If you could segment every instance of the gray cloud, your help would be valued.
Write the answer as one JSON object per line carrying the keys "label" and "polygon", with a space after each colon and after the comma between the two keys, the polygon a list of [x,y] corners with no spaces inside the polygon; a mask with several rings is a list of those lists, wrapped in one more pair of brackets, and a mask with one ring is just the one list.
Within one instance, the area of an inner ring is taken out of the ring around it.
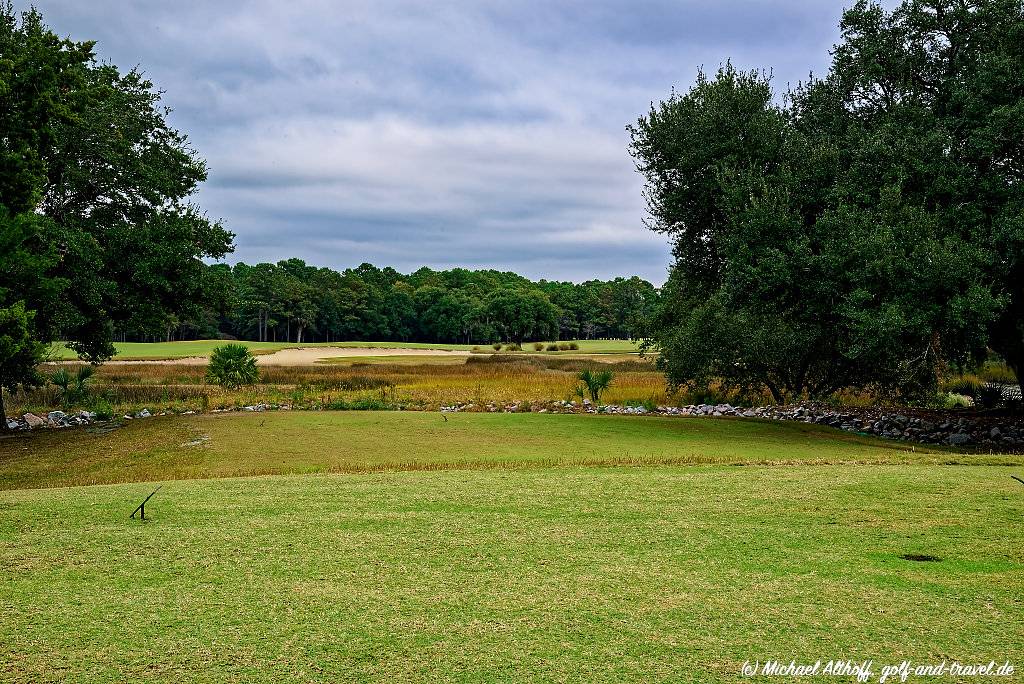
{"label": "gray cloud", "polygon": [[36,0],[48,23],[64,35],[98,41],[97,53],[124,68],[139,65],[166,93],[174,124],[187,133],[212,170],[198,202],[238,235],[234,260],[275,260],[297,256],[315,264],[342,268],[368,261],[405,270],[456,265],[514,270],[535,277],[582,279],[638,274],[661,283],[670,255],[664,237],[645,230],[641,185],[628,154],[625,126],[673,88],[687,89],[700,66],[711,71],[728,58],[740,67],[773,69],[778,88],[825,69],[842,6],[813,0],[765,1],[507,2],[330,2],[326,0],[208,2]]}

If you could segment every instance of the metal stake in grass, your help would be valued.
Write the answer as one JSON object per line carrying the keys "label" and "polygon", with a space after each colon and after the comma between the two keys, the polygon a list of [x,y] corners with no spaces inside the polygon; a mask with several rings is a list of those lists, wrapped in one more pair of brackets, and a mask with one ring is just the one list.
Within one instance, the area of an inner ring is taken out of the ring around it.
{"label": "metal stake in grass", "polygon": [[144,508],[146,504],[152,496],[156,494],[163,485],[160,485],[142,501],[136,509],[132,513],[129,517],[134,520],[136,513],[140,513],[140,519],[145,521],[145,512]]}

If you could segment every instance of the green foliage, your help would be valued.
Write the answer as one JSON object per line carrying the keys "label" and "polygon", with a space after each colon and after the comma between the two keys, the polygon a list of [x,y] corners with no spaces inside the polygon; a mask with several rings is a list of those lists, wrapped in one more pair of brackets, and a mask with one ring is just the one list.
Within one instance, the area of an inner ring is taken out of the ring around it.
{"label": "green foliage", "polygon": [[515,342],[504,345],[504,350],[507,352],[518,352],[523,350],[520,344]]}
{"label": "green foliage", "polygon": [[205,166],[180,133],[168,126],[158,90],[135,70],[123,75],[112,65],[94,61],[91,42],[77,43],[57,36],[34,10],[18,14],[8,2],[0,10],[0,204],[0,309],[23,301],[31,340],[48,343],[59,336],[85,358],[95,361],[110,357],[115,326],[161,335],[181,317],[196,317],[206,294],[207,268],[202,259],[220,257],[230,250],[231,234],[209,221],[188,199],[206,177]]}
{"label": "green foliage", "polygon": [[1014,384],[1018,383],[1018,376],[1004,363],[991,360],[986,360],[978,371],[977,375],[982,381],[1003,384]]}
{"label": "green foliage", "polygon": [[549,343],[546,347],[546,351],[552,352],[554,351],[558,351],[560,347],[559,344],[555,343]]}
{"label": "green foliage", "polygon": [[652,326],[653,343],[673,385],[723,379],[727,386],[755,390],[766,386],[777,401],[799,396],[826,397],[839,388],[875,387],[906,396],[929,396],[943,360],[967,363],[991,343],[1005,355],[1011,367],[1024,362],[1024,330],[1015,309],[1024,297],[1024,185],[1020,184],[1019,163],[1024,147],[1020,126],[1024,112],[1024,54],[1019,49],[1024,19],[1019,1],[992,0],[961,6],[909,0],[890,13],[862,1],[842,16],[843,37],[828,77],[801,84],[778,104],[766,75],[725,66],[712,78],[701,73],[690,92],[669,97],[631,127],[632,151],[645,178],[652,227],[673,239],[675,260]]}
{"label": "green foliage", "polygon": [[259,380],[259,373],[255,358],[251,352],[246,346],[239,344],[227,344],[214,349],[207,370],[207,381],[226,387],[233,388],[256,384]]}
{"label": "green foliage", "polygon": [[973,398],[978,396],[981,389],[984,385],[984,381],[976,375],[963,374],[947,379],[940,383],[940,391],[946,393],[952,393]]}
{"label": "green foliage", "polygon": [[40,379],[35,368],[43,358],[46,347],[33,338],[31,325],[35,313],[26,311],[23,301],[8,307],[0,307],[0,432],[7,431],[7,425],[3,394],[5,389],[13,390],[21,386],[35,386]]}
{"label": "green foliage", "polygon": [[544,350],[545,346],[545,344],[541,342],[535,342],[532,346],[535,351],[539,352]]}
{"label": "green foliage", "polygon": [[92,409],[96,416],[97,420],[104,421],[111,420],[114,414],[112,406],[108,400],[103,398],[98,398],[93,404]]}
{"label": "green foliage", "polygon": [[95,372],[95,368],[90,365],[81,365],[73,376],[64,368],[60,368],[49,376],[49,382],[59,389],[59,399],[65,407],[69,407],[81,404],[89,398],[89,389],[88,384]]}
{"label": "green foliage", "polygon": [[570,342],[568,345],[568,349],[571,350],[579,350],[580,348],[579,344],[575,342]]}
{"label": "green foliage", "polygon": [[577,389],[576,394],[582,398],[585,392],[593,402],[599,403],[601,394],[611,385],[614,375],[611,371],[605,370],[596,371],[589,369],[585,369],[576,375],[581,384]]}
{"label": "green foliage", "polygon": [[[658,294],[652,284],[637,278],[579,283],[532,282],[514,273],[460,269],[437,271],[424,268],[408,275],[366,264],[342,272],[310,266],[297,258],[273,263],[210,266],[216,291],[224,290],[220,328],[237,338],[267,341],[300,341],[378,340],[489,344],[499,338],[517,341],[558,337],[596,336],[618,338],[635,337],[649,318]],[[211,321],[181,321],[179,331],[198,331]]]}

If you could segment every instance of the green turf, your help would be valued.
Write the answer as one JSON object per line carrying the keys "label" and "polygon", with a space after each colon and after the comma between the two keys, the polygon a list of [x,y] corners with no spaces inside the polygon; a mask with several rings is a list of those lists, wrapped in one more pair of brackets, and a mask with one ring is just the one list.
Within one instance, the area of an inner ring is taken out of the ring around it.
{"label": "green turf", "polygon": [[[227,342],[220,340],[195,340],[191,341],[148,343],[115,343],[116,358],[123,360],[169,359],[197,356],[209,356],[214,348]],[[256,352],[268,353],[286,348],[332,347],[379,348],[389,349],[398,348],[450,350],[471,350],[475,347],[485,350],[492,349],[487,345],[475,345],[403,342],[363,342],[359,341],[293,344],[274,342],[263,342],[241,341],[245,345]],[[574,352],[558,352],[563,354],[578,353],[598,354],[632,352],[638,351],[637,343],[626,340],[577,340],[580,349]],[[77,359],[77,354],[63,344],[55,344],[51,349],[54,359]],[[524,344],[524,350],[532,351],[532,346]]]}
{"label": "green turf", "polygon": [[442,414],[422,412],[270,412],[152,418],[132,421],[114,432],[41,430],[0,440],[0,489],[266,474],[467,468],[492,468],[584,464],[795,463],[1021,463],[1021,456],[968,455],[857,436],[824,427],[795,423],[729,419],[487,413]]}
{"label": "green turf", "polygon": [[[1001,468],[941,466],[708,466],[700,467],[587,468],[385,473],[169,482],[148,505],[151,522],[129,521],[126,515],[152,487],[143,484],[0,492],[1,673],[8,682],[736,682],[745,659],[873,659],[877,665],[902,660],[1024,663],[1024,489]],[[902,560],[907,553],[937,556],[937,563]]]}

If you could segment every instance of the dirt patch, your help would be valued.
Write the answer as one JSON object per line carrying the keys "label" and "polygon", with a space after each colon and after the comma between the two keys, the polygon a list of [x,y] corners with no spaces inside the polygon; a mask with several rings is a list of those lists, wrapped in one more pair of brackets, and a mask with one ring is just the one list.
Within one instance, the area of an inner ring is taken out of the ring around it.
{"label": "dirt patch", "polygon": [[928,554],[921,554],[912,553],[908,554],[903,554],[898,557],[904,560],[916,562],[939,562],[942,560],[940,557]]}

